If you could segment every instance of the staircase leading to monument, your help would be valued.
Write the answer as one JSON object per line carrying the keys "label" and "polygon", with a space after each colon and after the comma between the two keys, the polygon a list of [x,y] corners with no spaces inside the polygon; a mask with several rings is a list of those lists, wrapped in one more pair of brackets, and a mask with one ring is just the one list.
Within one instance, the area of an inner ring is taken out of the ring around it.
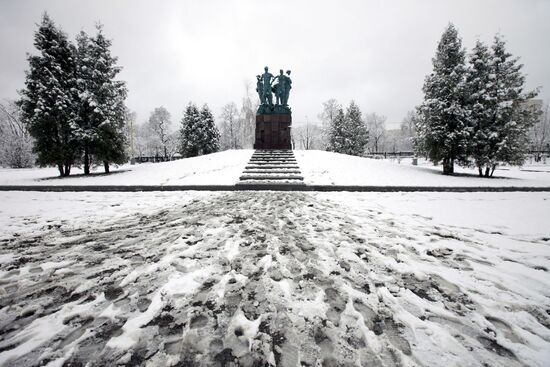
{"label": "staircase leading to monument", "polygon": [[241,177],[237,185],[279,184],[292,185],[304,185],[303,178],[300,170],[292,150],[256,150],[253,154]]}

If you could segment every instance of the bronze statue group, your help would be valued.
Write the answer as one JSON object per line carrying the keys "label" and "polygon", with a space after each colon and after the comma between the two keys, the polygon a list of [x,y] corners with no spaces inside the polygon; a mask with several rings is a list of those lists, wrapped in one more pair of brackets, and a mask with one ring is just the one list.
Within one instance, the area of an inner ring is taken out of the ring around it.
{"label": "bronze statue group", "polygon": [[[288,100],[292,82],[290,77],[291,71],[287,69],[286,76],[281,68],[280,75],[274,76],[268,71],[268,67],[266,66],[262,75],[257,75],[257,86],[256,90],[259,96],[261,105],[266,105],[273,106],[273,92],[276,97],[276,105],[288,106]],[[273,85],[276,80],[277,83]]]}

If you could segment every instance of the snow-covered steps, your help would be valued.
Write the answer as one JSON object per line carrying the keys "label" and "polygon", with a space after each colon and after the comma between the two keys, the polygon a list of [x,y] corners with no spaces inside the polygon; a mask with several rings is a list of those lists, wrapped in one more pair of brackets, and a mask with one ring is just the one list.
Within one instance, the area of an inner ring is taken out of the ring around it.
{"label": "snow-covered steps", "polygon": [[270,173],[266,174],[248,173],[241,176],[239,180],[299,180],[303,181],[303,177],[299,175],[293,174],[272,174]]}
{"label": "snow-covered steps", "polygon": [[276,166],[283,167],[290,166],[294,166],[298,163],[295,161],[249,161],[249,166],[251,165],[264,166]]}
{"label": "snow-covered steps", "polygon": [[276,184],[281,185],[304,185],[303,178],[297,162],[291,150],[256,150],[253,154],[241,177],[237,185],[263,185]]}
{"label": "snow-covered steps", "polygon": [[300,174],[301,172],[300,170],[296,169],[279,169],[275,168],[270,170],[254,168],[251,168],[246,171],[247,173],[252,174],[252,173],[257,174]]}
{"label": "snow-covered steps", "polygon": [[274,162],[281,163],[296,163],[295,159],[286,158],[266,157],[262,157],[260,158],[251,158],[249,162],[254,163],[270,163]]}

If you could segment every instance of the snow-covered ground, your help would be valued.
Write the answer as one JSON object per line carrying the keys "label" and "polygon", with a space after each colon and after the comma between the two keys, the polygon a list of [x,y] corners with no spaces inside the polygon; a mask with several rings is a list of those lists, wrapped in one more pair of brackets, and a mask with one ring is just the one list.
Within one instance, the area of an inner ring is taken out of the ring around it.
{"label": "snow-covered ground", "polygon": [[0,168],[0,185],[199,185],[203,184],[220,185],[232,185],[237,182],[253,152],[252,150],[230,150],[224,152],[216,153],[203,156],[159,163],[127,164],[112,168],[112,174],[104,175],[102,166],[97,168],[90,177],[82,176],[83,171],[75,166],[72,170],[71,176],[64,178],[59,178],[57,168],[10,169],[6,168]]}
{"label": "snow-covered ground", "polygon": [[[475,170],[456,167],[457,176],[445,176],[441,174],[441,166],[435,167],[422,159],[419,166],[413,166],[410,159],[396,160],[363,158],[322,151],[302,151],[298,150],[294,152],[306,184],[313,185],[411,186],[523,186],[550,187],[550,165],[527,165],[521,168],[513,167],[500,167],[495,172],[495,177],[490,179],[478,178]],[[233,185],[238,181],[253,152],[252,150],[232,150],[204,156],[163,163],[150,163],[131,165],[127,164],[114,169],[114,173],[110,175],[101,175],[101,167],[96,174],[86,178],[78,168],[73,169],[74,176],[60,179],[55,168],[36,169],[0,169],[0,185]]]}
{"label": "snow-covered ground", "polygon": [[456,176],[443,176],[441,166],[434,166],[422,159],[419,166],[413,166],[410,159],[397,160],[364,158],[335,153],[320,151],[295,151],[295,155],[301,169],[306,184],[329,185],[393,186],[525,186],[550,187],[550,165],[531,167],[499,167],[495,172],[493,178],[478,178],[476,170],[462,168],[455,166]]}
{"label": "snow-covered ground", "polygon": [[547,366],[550,359],[550,193],[308,193],[272,192],[70,193],[0,192],[0,365],[18,366],[45,365],[113,365],[120,364],[158,366],[179,365],[263,365],[302,366],[330,365],[407,366]]}

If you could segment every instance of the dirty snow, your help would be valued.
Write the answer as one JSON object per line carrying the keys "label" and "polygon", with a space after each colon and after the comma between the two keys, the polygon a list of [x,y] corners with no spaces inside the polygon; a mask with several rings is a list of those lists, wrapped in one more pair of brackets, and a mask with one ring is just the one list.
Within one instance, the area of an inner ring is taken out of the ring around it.
{"label": "dirty snow", "polygon": [[391,366],[545,366],[550,358],[550,193],[415,193],[411,194],[251,192],[215,193],[42,193],[1,192],[0,197],[0,365],[19,366],[47,365],[84,365],[97,366],[123,364],[156,366],[229,365],[276,365],[287,366],[346,365]]}

